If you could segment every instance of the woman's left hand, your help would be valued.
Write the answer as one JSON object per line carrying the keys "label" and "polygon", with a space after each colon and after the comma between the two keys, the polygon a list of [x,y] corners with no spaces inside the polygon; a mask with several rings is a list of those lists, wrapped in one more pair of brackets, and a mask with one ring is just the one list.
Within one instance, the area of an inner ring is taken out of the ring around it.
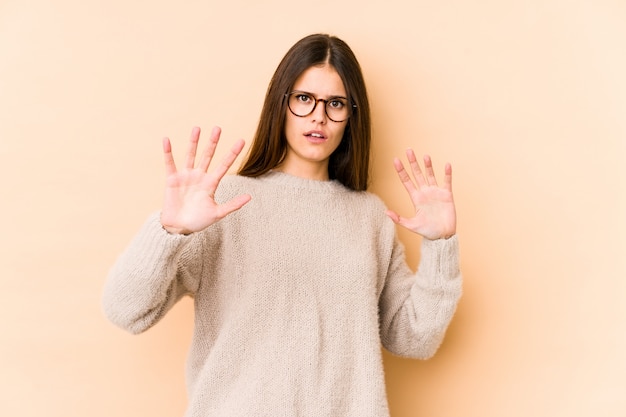
{"label": "woman's left hand", "polygon": [[408,149],[406,153],[415,181],[413,181],[398,158],[394,158],[394,165],[400,179],[412,200],[416,213],[411,217],[402,217],[392,210],[387,210],[387,215],[396,223],[431,240],[452,237],[456,232],[456,213],[452,191],[452,170],[450,164],[446,164],[444,172],[444,182],[442,187],[437,184],[431,160],[428,155],[424,156],[424,171],[423,173],[412,149]]}

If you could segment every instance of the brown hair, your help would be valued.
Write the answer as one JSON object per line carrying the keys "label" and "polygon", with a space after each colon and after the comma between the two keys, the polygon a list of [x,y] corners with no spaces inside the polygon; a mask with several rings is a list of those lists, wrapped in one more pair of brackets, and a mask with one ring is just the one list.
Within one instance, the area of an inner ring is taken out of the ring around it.
{"label": "brown hair", "polygon": [[287,108],[285,94],[289,93],[297,78],[308,68],[326,63],[332,66],[342,79],[349,100],[356,106],[348,120],[341,143],[331,156],[329,162],[329,178],[337,180],[350,189],[361,191],[366,190],[368,185],[370,144],[371,140],[370,112],[366,89],[360,66],[354,54],[347,44],[339,38],[323,34],[314,34],[303,38],[291,47],[278,66],[269,84],[256,133],[249,152],[238,173],[243,176],[258,177],[279,165],[285,157],[287,146],[284,130]]}

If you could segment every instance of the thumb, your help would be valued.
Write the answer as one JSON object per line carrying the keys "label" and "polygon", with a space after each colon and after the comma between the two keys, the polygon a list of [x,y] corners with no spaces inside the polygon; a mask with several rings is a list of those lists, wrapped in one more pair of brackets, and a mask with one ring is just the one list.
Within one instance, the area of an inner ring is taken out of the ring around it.
{"label": "thumb", "polygon": [[251,196],[247,194],[243,194],[232,199],[219,206],[217,215],[219,219],[221,219],[233,212],[241,208],[251,200]]}
{"label": "thumb", "polygon": [[399,224],[401,221],[400,217],[395,211],[391,210],[387,210],[386,213],[386,214],[394,223]]}

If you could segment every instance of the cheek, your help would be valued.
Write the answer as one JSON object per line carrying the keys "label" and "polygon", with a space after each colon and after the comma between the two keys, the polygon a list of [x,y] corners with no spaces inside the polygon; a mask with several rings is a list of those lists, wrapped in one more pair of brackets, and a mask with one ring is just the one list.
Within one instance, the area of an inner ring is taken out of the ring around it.
{"label": "cheek", "polygon": [[283,131],[285,137],[288,142],[292,141],[293,137],[294,137],[297,125],[297,121],[293,121],[293,117],[288,117],[291,115],[287,115],[286,119],[284,124]]}
{"label": "cheek", "polygon": [[333,134],[334,137],[338,144],[339,143],[340,143],[342,139],[346,129],[347,125],[345,124],[344,123],[341,127],[337,127]]}

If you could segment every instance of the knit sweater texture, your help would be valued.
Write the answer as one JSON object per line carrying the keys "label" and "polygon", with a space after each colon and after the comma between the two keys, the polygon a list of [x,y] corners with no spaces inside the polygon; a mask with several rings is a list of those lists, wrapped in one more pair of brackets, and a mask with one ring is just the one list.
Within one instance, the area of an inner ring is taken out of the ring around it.
{"label": "knit sweater texture", "polygon": [[195,318],[194,329],[187,365],[188,417],[389,417],[384,380],[381,345],[398,356],[427,359],[435,353],[454,313],[461,291],[457,237],[432,241],[423,239],[418,270],[414,274],[406,264],[403,247],[397,239],[393,222],[386,217],[384,204],[372,193],[351,191],[336,181],[314,181],[272,171],[258,178],[225,176],[215,196],[219,202],[247,192],[253,198],[247,205],[201,232],[186,236],[168,234],[161,226],[158,213],[153,214],[113,266],[105,284],[103,303],[106,316],[115,324],[133,333],[141,333],[157,323],[178,300],[187,295],[194,297]]}

